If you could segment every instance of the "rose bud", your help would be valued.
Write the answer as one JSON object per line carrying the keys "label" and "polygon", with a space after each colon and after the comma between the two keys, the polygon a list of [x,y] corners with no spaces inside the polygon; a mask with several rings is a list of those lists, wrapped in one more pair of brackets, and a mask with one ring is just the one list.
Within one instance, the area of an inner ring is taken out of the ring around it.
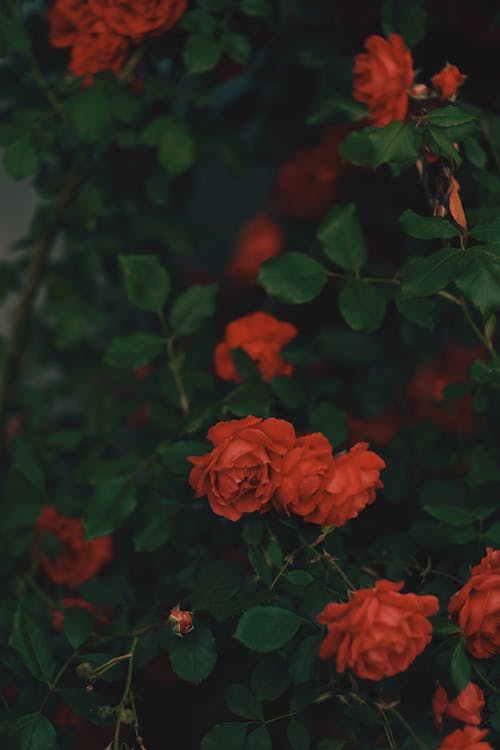
{"label": "rose bud", "polygon": [[462,729],[459,729],[447,736],[437,750],[493,750],[493,747],[487,742],[482,741],[489,731],[485,729],[483,730],[473,726],[467,726]]}
{"label": "rose bud", "polygon": [[449,699],[445,689],[442,685],[438,685],[433,697],[432,706],[435,723],[438,729],[442,729],[443,724],[442,716],[446,716],[469,725],[479,725],[481,722],[481,713],[485,705],[484,693],[479,686],[471,682],[469,682],[462,692],[452,700]]}
{"label": "rose bud", "polygon": [[169,622],[175,635],[181,637],[193,630],[193,613],[190,611],[184,611],[180,609],[180,604],[173,607],[168,618],[168,622]]}
{"label": "rose bud", "polygon": [[466,76],[461,73],[457,66],[447,63],[445,67],[437,74],[432,79],[432,84],[440,96],[442,101],[453,99],[456,95],[456,93],[461,84],[466,80]]}

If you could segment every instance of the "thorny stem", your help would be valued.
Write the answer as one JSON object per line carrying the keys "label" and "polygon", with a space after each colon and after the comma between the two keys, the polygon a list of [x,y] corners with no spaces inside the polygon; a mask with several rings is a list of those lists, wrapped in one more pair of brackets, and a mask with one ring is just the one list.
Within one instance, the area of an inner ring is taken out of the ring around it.
{"label": "thorny stem", "polygon": [[343,570],[337,563],[334,557],[333,557],[327,552],[323,550],[323,556],[326,560],[329,565],[334,568],[348,586],[349,590],[356,591],[356,587],[348,577]]}
{"label": "thorny stem", "polygon": [[163,312],[160,308],[157,313],[165,338],[167,353],[169,361],[169,366],[173,376],[176,386],[178,392],[180,405],[185,417],[189,411],[189,402],[180,373],[180,367],[175,357],[174,344],[174,336],[170,334],[167,322]]}
{"label": "thorny stem", "polygon": [[389,708],[388,710],[395,715],[395,716],[404,727],[408,733],[414,741],[417,747],[421,750],[428,750],[428,748],[420,739],[406,720],[397,710],[393,708]]}
{"label": "thorny stem", "polygon": [[119,750],[120,729],[121,723],[121,712],[129,697],[132,679],[134,659],[134,655],[139,639],[136,635],[133,640],[131,645],[130,652],[128,655],[129,659],[126,681],[120,702],[117,709],[118,715],[115,730],[114,737],[113,750]]}

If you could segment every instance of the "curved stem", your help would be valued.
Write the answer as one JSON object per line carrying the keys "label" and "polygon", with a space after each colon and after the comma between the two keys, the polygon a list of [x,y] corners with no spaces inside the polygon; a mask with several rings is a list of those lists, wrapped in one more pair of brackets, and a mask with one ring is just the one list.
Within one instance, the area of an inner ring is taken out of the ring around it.
{"label": "curved stem", "polygon": [[0,385],[0,426],[5,419],[14,387],[18,380],[27,332],[32,312],[43,278],[46,265],[55,240],[62,226],[67,209],[76,196],[82,184],[82,177],[78,168],[73,168],[69,173],[65,184],[54,204],[51,220],[41,234],[34,248],[28,267],[23,287],[18,298],[12,319],[12,325],[6,341],[2,379]]}
{"label": "curved stem", "polygon": [[167,322],[164,314],[162,310],[158,310],[157,314],[161,324],[165,339],[169,363],[169,367],[173,375],[176,386],[178,392],[180,405],[185,417],[189,411],[189,402],[180,373],[180,367],[178,361],[176,360],[174,348],[174,336],[170,334]]}
{"label": "curved stem", "polygon": [[133,640],[131,645],[130,652],[128,655],[129,659],[126,681],[120,702],[117,710],[118,712],[118,716],[115,729],[113,746],[113,750],[119,750],[119,744],[121,720],[121,712],[126,703],[129,696],[131,686],[134,660],[134,655],[139,639],[137,635]]}

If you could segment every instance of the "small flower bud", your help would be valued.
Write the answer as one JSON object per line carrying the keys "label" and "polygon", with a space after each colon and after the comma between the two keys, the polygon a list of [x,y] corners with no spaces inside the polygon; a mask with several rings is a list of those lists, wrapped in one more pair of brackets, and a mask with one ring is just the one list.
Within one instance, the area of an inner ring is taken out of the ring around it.
{"label": "small flower bud", "polygon": [[135,723],[136,718],[135,713],[132,708],[122,708],[119,713],[119,718],[120,722],[127,725],[131,725]]}
{"label": "small flower bud", "polygon": [[184,611],[180,609],[180,603],[171,609],[171,611],[168,620],[175,635],[177,635],[181,637],[192,630],[193,630],[193,626],[192,622],[193,618],[193,613],[189,611]]}
{"label": "small flower bud", "polygon": [[103,705],[105,706],[100,706],[97,711],[98,717],[103,720],[104,720],[108,719],[112,717],[115,711],[112,706]]}
{"label": "small flower bud", "polygon": [[76,675],[81,679],[86,681],[91,680],[93,676],[94,670],[93,666],[88,662],[81,662],[76,668]]}

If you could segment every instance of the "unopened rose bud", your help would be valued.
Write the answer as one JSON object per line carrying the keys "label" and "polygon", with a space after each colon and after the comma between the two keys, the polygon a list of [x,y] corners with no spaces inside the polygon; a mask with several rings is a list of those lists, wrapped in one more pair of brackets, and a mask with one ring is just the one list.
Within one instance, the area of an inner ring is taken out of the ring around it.
{"label": "unopened rose bud", "polygon": [[421,100],[429,98],[430,94],[429,88],[424,84],[415,84],[410,88],[409,94],[412,98]]}
{"label": "unopened rose bud", "polygon": [[175,635],[177,635],[181,637],[192,630],[193,630],[193,614],[189,611],[184,611],[180,609],[180,604],[172,608],[168,620]]}
{"label": "unopened rose bud", "polygon": [[81,679],[86,681],[91,679],[93,677],[94,669],[92,665],[88,662],[81,662],[76,668],[76,675]]}
{"label": "unopened rose bud", "polygon": [[114,709],[110,706],[104,705],[105,706],[100,706],[97,711],[98,717],[103,720],[104,720],[108,719],[112,717],[114,713]]}
{"label": "unopened rose bud", "polygon": [[131,708],[122,708],[119,713],[119,718],[120,722],[127,725],[131,725],[135,723],[136,718],[135,713]]}

